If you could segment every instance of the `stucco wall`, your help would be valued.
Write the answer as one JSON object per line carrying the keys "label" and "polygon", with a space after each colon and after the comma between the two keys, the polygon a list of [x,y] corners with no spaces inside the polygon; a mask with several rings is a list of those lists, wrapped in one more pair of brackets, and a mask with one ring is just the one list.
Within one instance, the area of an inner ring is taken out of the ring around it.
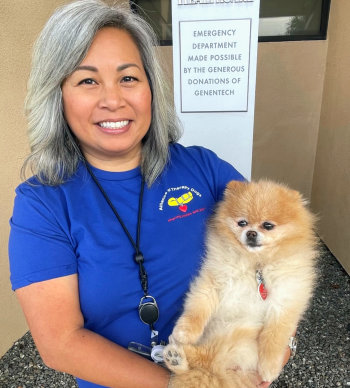
{"label": "stucco wall", "polygon": [[287,183],[292,187],[301,191],[309,199],[311,195],[313,173],[321,108],[327,49],[327,41],[304,41],[300,42],[259,43],[258,57],[255,120],[253,150],[253,156],[252,175],[253,179],[267,177]]}
{"label": "stucco wall", "polygon": [[324,91],[316,160],[314,172],[314,180],[312,194],[312,206],[320,216],[319,227],[319,233],[329,248],[338,259],[350,275],[350,229],[349,225],[350,213],[350,69],[350,26],[349,22],[350,10],[350,0],[344,0],[332,1],[329,29],[329,43]]}
{"label": "stucco wall", "polygon": [[10,288],[7,249],[9,226],[8,221],[12,212],[14,189],[20,181],[19,171],[28,149],[26,134],[26,123],[23,112],[23,102],[26,92],[26,83],[29,71],[31,58],[31,45],[48,17],[56,7],[65,2],[56,0],[1,0],[0,5],[0,45],[1,49],[0,64],[1,81],[0,104],[0,119],[2,126],[0,133],[0,165],[2,166],[0,175],[0,300],[1,311],[0,316],[0,356],[8,349],[17,338],[24,334],[27,328],[24,318],[17,301]]}

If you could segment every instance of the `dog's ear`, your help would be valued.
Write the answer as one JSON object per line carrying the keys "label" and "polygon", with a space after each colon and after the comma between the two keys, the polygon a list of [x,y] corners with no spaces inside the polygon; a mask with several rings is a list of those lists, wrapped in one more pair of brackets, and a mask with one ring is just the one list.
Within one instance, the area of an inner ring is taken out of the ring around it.
{"label": "dog's ear", "polygon": [[309,204],[309,200],[303,196],[300,192],[295,190],[291,190],[292,194],[293,194],[295,199],[301,203],[304,207],[307,207]]}
{"label": "dog's ear", "polygon": [[294,189],[291,189],[288,185],[282,184],[280,184],[282,188],[291,199],[292,200],[300,203],[304,206],[307,206],[309,203],[309,201],[298,191]]}
{"label": "dog's ear", "polygon": [[232,180],[227,184],[225,192],[225,196],[229,195],[230,194],[236,195],[245,190],[246,186],[248,182],[244,181],[240,181]]}

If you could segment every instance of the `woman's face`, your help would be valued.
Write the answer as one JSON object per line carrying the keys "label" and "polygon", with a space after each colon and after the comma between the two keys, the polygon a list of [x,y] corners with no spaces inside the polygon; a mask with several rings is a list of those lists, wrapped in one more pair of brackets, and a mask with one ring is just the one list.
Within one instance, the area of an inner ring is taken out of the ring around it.
{"label": "woman's face", "polygon": [[78,139],[81,148],[88,161],[97,168],[113,171],[125,171],[139,166],[143,138],[148,131],[151,121],[151,103],[152,97],[150,87],[137,46],[127,32],[110,26],[99,31],[96,35],[86,57],[79,66],[64,82],[62,86],[63,103],[65,117],[72,131]]}

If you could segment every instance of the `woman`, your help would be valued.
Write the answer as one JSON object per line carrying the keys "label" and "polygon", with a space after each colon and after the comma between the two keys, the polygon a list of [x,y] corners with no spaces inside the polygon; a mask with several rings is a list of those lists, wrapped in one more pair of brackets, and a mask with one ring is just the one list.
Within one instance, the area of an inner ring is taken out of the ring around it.
{"label": "woman", "polygon": [[199,147],[185,148],[176,143],[180,132],[153,48],[156,42],[153,32],[143,20],[130,12],[127,5],[110,7],[97,0],[85,0],[72,3],[56,11],[46,24],[35,46],[26,104],[31,151],[23,169],[30,167],[34,176],[17,188],[9,245],[12,286],[19,299],[38,349],[45,363],[52,368],[77,376],[79,387],[168,387],[169,373],[162,367],[137,354],[155,344],[166,341],[181,310],[183,296],[198,267],[202,253],[205,224],[228,181],[243,178],[234,168],[209,151]]}

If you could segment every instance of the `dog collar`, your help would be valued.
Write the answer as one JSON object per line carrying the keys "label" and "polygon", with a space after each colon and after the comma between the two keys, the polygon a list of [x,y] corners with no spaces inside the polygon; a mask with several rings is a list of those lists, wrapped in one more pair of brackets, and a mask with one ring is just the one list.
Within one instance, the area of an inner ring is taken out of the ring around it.
{"label": "dog collar", "polygon": [[262,270],[258,269],[256,271],[256,279],[258,286],[258,292],[262,300],[266,300],[267,296],[268,296],[268,292],[265,286],[265,281],[262,272]]}

